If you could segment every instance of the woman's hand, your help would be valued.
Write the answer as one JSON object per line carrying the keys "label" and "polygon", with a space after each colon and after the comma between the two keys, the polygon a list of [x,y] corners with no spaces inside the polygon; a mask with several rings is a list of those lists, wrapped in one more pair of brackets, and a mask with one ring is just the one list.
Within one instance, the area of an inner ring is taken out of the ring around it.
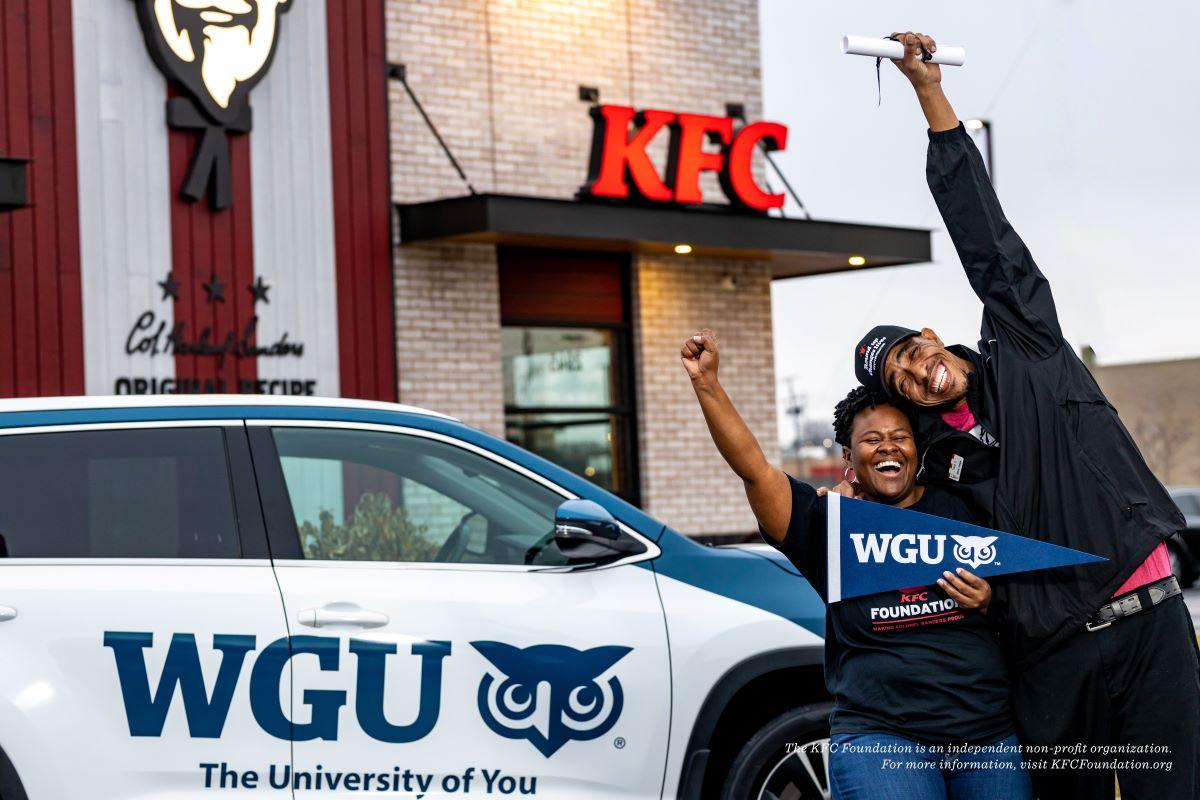
{"label": "woman's hand", "polygon": [[977,610],[986,615],[992,594],[990,585],[986,580],[976,576],[966,569],[958,568],[956,574],[949,571],[944,572],[944,577],[937,581],[938,585],[945,591],[947,595],[957,603],[959,607],[968,610]]}
{"label": "woman's hand", "polygon": [[857,499],[862,497],[862,487],[857,481],[853,482],[843,481],[831,489],[827,487],[819,487],[816,492],[819,497],[827,496],[831,491],[843,496]]}
{"label": "woman's hand", "polygon": [[683,343],[680,354],[683,365],[695,385],[707,382],[716,382],[719,359],[716,335],[711,329],[703,329],[692,336]]}

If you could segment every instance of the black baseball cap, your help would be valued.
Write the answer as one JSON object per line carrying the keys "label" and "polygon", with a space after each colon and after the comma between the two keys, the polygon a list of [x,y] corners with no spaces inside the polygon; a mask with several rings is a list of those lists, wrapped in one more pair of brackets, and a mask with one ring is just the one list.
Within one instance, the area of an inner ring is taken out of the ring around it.
{"label": "black baseball cap", "polygon": [[898,344],[908,339],[920,335],[918,331],[895,325],[879,325],[870,330],[855,347],[854,360],[856,377],[863,386],[875,393],[888,397],[892,396],[891,388],[884,381],[883,370],[889,352]]}

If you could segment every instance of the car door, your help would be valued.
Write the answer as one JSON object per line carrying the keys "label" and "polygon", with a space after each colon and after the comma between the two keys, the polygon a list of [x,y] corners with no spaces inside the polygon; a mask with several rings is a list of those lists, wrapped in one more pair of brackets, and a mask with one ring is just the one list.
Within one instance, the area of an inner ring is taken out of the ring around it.
{"label": "car door", "polygon": [[262,791],[222,774],[222,767],[242,775],[273,763],[289,765],[289,741],[269,735],[256,721],[249,700],[250,671],[256,652],[286,635],[282,605],[271,569],[243,423],[188,422],[0,430],[0,661],[0,741],[31,798],[93,798],[196,797],[207,787],[222,796]]}
{"label": "car door", "polygon": [[[558,504],[572,496],[541,477],[465,442],[430,432],[369,424],[300,423],[250,423],[255,459],[292,640],[294,790],[296,798],[363,794],[448,796],[649,797],[661,792],[670,709],[670,680],[665,626],[652,571],[632,563],[572,570],[553,542],[554,516]],[[657,546],[635,533],[623,532],[647,545],[639,558],[653,557]]]}

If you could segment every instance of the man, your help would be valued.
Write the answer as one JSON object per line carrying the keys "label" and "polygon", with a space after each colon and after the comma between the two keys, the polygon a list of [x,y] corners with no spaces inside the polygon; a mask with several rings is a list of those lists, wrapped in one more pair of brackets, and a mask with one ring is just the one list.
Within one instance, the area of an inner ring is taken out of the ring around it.
{"label": "man", "polygon": [[[1091,375],[1062,336],[1050,287],[1019,237],[1005,219],[978,152],[942,92],[939,67],[922,59],[937,48],[932,38],[910,32],[900,36],[906,55],[897,65],[913,85],[929,126],[927,180],[970,282],[985,306],[978,353],[962,346],[946,347],[933,330],[879,326],[855,348],[856,375],[865,386],[906,399],[919,411],[918,429],[924,449],[920,479],[959,491],[992,513],[994,527],[1107,557],[1107,563],[1020,574],[997,585],[992,608],[1017,672],[1013,701],[1019,730],[1025,745],[1051,745],[1049,753],[1028,753],[1040,798],[1112,798],[1114,761],[1124,800],[1199,797],[1197,755],[1200,738],[1200,673],[1195,634],[1176,581],[1171,577],[1163,540],[1183,526],[1183,520]],[[1132,748],[1077,753],[1052,749],[1081,743],[1094,746],[1128,745]],[[1170,765],[1142,769],[1137,761]]]}

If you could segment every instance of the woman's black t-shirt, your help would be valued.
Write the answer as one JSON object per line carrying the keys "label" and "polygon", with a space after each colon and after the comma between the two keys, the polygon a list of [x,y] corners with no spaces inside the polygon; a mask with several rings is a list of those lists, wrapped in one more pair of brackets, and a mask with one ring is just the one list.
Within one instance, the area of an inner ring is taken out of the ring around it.
{"label": "woman's black t-shirt", "polygon": [[[1010,688],[1003,652],[985,617],[977,611],[963,611],[935,584],[845,600],[826,606],[825,672],[827,688],[836,700],[831,720],[832,733],[884,732],[931,745],[992,743],[1014,732],[1008,701]],[[826,501],[810,486],[789,476],[793,492],[791,522],[782,544],[763,534],[763,538],[786,555],[825,600],[827,564]],[[922,498],[908,510],[976,523],[977,519],[963,501],[943,489],[927,485]]]}

